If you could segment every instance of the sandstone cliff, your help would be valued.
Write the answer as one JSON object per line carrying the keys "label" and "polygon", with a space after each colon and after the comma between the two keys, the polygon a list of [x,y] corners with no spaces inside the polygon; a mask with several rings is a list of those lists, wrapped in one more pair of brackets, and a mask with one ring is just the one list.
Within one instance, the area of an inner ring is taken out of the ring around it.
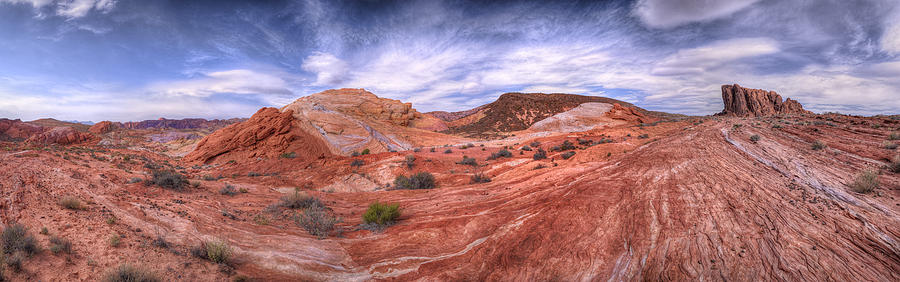
{"label": "sandstone cliff", "polygon": [[781,96],[775,92],[758,89],[751,89],[742,87],[737,84],[732,85],[722,85],[722,94],[724,105],[724,110],[717,115],[740,116],[740,117],[755,116],[768,116],[780,114],[796,115],[799,114],[811,114],[811,112],[804,110],[800,103],[789,98],[783,101]]}
{"label": "sandstone cliff", "polygon": [[89,132],[99,135],[107,133],[117,128],[118,128],[118,124],[115,124],[109,121],[104,121],[97,123],[92,126],[89,128]]}
{"label": "sandstone cliff", "polygon": [[26,143],[51,144],[55,144],[66,145],[82,143],[90,140],[94,137],[91,134],[77,131],[71,127],[55,127],[47,131],[32,136],[26,140]]}

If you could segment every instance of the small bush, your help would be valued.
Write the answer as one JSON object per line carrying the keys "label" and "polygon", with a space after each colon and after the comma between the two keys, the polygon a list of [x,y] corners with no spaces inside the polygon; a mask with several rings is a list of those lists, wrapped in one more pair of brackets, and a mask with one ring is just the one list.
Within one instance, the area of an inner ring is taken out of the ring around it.
{"label": "small bush", "polygon": [[357,151],[355,151],[351,153],[351,156],[354,157],[360,156],[360,153]]}
{"label": "small bush", "polygon": [[552,147],[552,151],[563,151],[572,150],[576,149],[576,148],[573,143],[572,144],[569,140],[565,140],[564,142],[557,146]]}
{"label": "small bush", "polygon": [[776,124],[771,127],[774,129],[778,129],[783,127],[779,124]]}
{"label": "small bush", "polygon": [[413,152],[421,152],[421,148],[417,147],[413,149]]}
{"label": "small bush", "polygon": [[215,181],[219,179],[217,178],[212,176],[212,175],[207,174],[203,176],[203,180],[208,181]]}
{"label": "small bush", "polygon": [[40,232],[38,232],[42,235],[49,235],[49,231],[48,228],[44,227],[42,227]]}
{"label": "small bush", "polygon": [[435,181],[434,177],[431,173],[425,172],[419,172],[407,178],[407,177],[403,175],[399,175],[395,178],[394,185],[395,189],[431,189],[435,187]]}
{"label": "small bush", "polygon": [[109,217],[106,219],[106,223],[110,225],[111,225],[115,224],[117,220],[116,217]]}
{"label": "small bush", "polygon": [[532,151],[531,147],[527,145],[524,146],[520,149],[523,151]]}
{"label": "small bush", "polygon": [[331,211],[319,206],[312,206],[304,210],[303,214],[296,219],[298,225],[299,225],[312,235],[322,238],[326,237],[336,229],[336,224],[341,221],[335,217]]}
{"label": "small bush", "polygon": [[279,206],[286,208],[293,209],[304,209],[312,207],[324,207],[325,205],[318,198],[308,195],[304,193],[301,194],[298,190],[295,190],[294,193],[283,196],[280,200]]}
{"label": "small bush", "polygon": [[138,177],[134,177],[130,178],[127,182],[129,184],[137,183],[142,181],[142,179]]}
{"label": "small bush", "polygon": [[72,243],[67,239],[55,236],[53,236],[49,239],[50,245],[49,250],[55,254],[61,253],[72,254]]}
{"label": "small bush", "polygon": [[432,149],[431,147],[429,151],[432,152],[436,152],[436,150],[433,146]]}
{"label": "small bush", "polygon": [[534,141],[530,143],[529,146],[534,147],[539,147],[541,143],[537,141]]}
{"label": "small bush", "polygon": [[891,161],[888,165],[888,170],[895,173],[900,173],[900,155],[895,155]]}
{"label": "small bush", "polygon": [[452,153],[452,149],[446,149],[444,152],[444,154],[448,154]]}
{"label": "small bush", "polygon": [[546,151],[540,148],[534,153],[533,158],[534,160],[538,160],[545,159],[547,158]]}
{"label": "small bush", "polygon": [[257,172],[251,172],[253,171],[249,172],[248,172],[247,176],[250,177],[256,177],[261,176],[261,174]]}
{"label": "small bush", "polygon": [[827,147],[824,143],[819,140],[815,140],[811,146],[812,150],[821,150]]}
{"label": "small bush", "polygon": [[893,132],[888,136],[888,140],[900,140],[900,132]]}
{"label": "small bush", "polygon": [[121,245],[121,241],[122,237],[118,234],[112,234],[108,240],[110,245],[110,246],[115,247],[119,247],[117,246]]}
{"label": "small bush", "polygon": [[501,150],[495,153],[492,153],[491,156],[486,159],[491,160],[492,160],[504,157],[512,157],[512,153],[509,151],[505,149],[501,149]]}
{"label": "small bush", "polygon": [[106,274],[103,279],[104,282],[160,282],[164,281],[154,273],[142,268],[136,267],[126,264],[122,264]]}
{"label": "small bush", "polygon": [[649,138],[649,134],[640,134],[642,135],[638,135],[638,139],[645,139]]}
{"label": "small bush", "polygon": [[188,181],[186,180],[184,176],[173,170],[154,170],[152,173],[152,178],[150,179],[150,183],[161,187],[166,189],[177,190],[183,190]]}
{"label": "small bush", "polygon": [[296,158],[296,153],[294,152],[285,152],[280,155],[280,158],[292,159]]}
{"label": "small bush", "polygon": [[82,210],[86,208],[84,207],[79,199],[71,196],[65,196],[61,198],[60,199],[58,204],[67,209],[76,210]]}
{"label": "small bush", "polygon": [[570,151],[568,152],[564,153],[560,156],[565,160],[568,159],[575,155],[577,153],[574,151]]}
{"label": "small bush", "polygon": [[477,160],[474,158],[470,158],[466,156],[463,156],[463,159],[459,162],[456,163],[458,164],[474,166],[478,166]]}
{"label": "small bush", "polygon": [[0,241],[4,254],[11,254],[17,252],[21,252],[29,256],[40,251],[37,241],[34,237],[29,234],[27,229],[22,224],[14,223],[6,227],[0,234]]}
{"label": "small bush", "polygon": [[219,191],[220,194],[229,196],[233,196],[237,194],[238,192],[236,188],[232,185],[228,184],[224,184],[226,185]]}
{"label": "small bush", "polygon": [[491,178],[481,172],[477,172],[479,173],[476,173],[472,176],[471,181],[472,184],[485,183],[491,182]]}
{"label": "small bush", "polygon": [[364,223],[370,224],[387,225],[393,224],[400,216],[399,204],[384,204],[377,202],[373,202],[369,207],[363,216]]}
{"label": "small bush", "polygon": [[[203,250],[199,253],[203,255],[199,257],[212,261],[220,264],[225,264],[229,262],[231,257],[233,253],[232,249],[226,241],[222,240],[216,240],[214,241],[210,241],[202,242],[200,246],[201,250]],[[199,254],[195,251],[194,251],[195,255]]]}
{"label": "small bush", "polygon": [[755,134],[750,137],[750,141],[754,142],[754,143],[759,141],[760,140],[760,136]]}
{"label": "small bush", "polygon": [[586,146],[592,146],[594,145],[594,141],[589,139],[585,139],[577,138],[576,141],[577,141],[579,145]]}
{"label": "small bush", "polygon": [[407,155],[404,160],[404,164],[406,165],[408,169],[412,169],[415,165],[415,161],[416,159],[414,155]]}
{"label": "small bush", "polygon": [[13,254],[12,254],[6,258],[5,264],[11,269],[16,272],[21,272],[23,269],[23,265],[26,259],[26,258],[21,252],[17,252]]}
{"label": "small bush", "polygon": [[350,164],[351,167],[358,168],[364,165],[365,163],[364,161],[359,159],[354,159]]}
{"label": "small bush", "polygon": [[370,150],[367,148],[368,149],[364,149],[361,153],[361,155],[366,155],[370,154]]}
{"label": "small bush", "polygon": [[859,193],[868,193],[873,191],[879,187],[877,171],[871,170],[867,170],[857,175],[854,181],[851,185],[852,191]]}
{"label": "small bush", "polygon": [[539,164],[537,165],[532,169],[534,170],[546,168],[547,167],[543,164]]}
{"label": "small bush", "polygon": [[894,149],[898,148],[898,144],[889,141],[885,141],[883,144],[883,148],[890,150],[894,150]]}

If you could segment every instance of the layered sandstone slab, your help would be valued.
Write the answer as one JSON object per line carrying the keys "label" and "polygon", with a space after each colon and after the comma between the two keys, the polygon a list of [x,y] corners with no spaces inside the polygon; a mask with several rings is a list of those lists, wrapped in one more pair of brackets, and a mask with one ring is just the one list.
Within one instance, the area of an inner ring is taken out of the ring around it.
{"label": "layered sandstone slab", "polygon": [[97,123],[92,126],[89,128],[89,132],[99,135],[107,133],[114,130],[114,129],[118,128],[118,125],[113,123],[109,121],[103,121],[98,123]]}
{"label": "layered sandstone slab", "polygon": [[197,145],[195,150],[185,156],[185,160],[191,162],[197,161],[202,162],[240,160],[256,158],[275,158],[283,154],[291,154],[295,157],[303,159],[311,159],[322,158],[331,155],[327,146],[318,138],[312,136],[300,128],[293,116],[293,110],[280,111],[275,108],[262,108],[247,121],[230,125],[203,138]]}
{"label": "layered sandstone slab", "polygon": [[94,138],[91,134],[78,131],[70,127],[55,127],[47,131],[32,136],[26,140],[27,143],[50,144],[56,144],[65,145],[76,144],[86,142]]}
{"label": "layered sandstone slab", "polygon": [[796,115],[799,114],[811,114],[811,112],[804,110],[801,104],[795,100],[789,98],[783,101],[781,96],[773,91],[768,91],[760,89],[751,89],[742,87],[737,84],[732,85],[722,85],[722,94],[724,105],[724,109],[719,115],[746,117],[751,116],[768,116],[782,114]]}

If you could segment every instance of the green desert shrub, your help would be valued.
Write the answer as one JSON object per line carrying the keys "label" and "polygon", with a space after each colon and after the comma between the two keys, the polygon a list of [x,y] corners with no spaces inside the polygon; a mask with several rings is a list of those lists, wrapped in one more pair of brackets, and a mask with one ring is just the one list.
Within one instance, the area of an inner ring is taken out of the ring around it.
{"label": "green desert shrub", "polygon": [[210,241],[203,243],[206,251],[206,258],[211,261],[217,263],[223,264],[229,262],[230,259],[233,253],[232,249],[226,241],[222,240],[217,240],[213,241]]}
{"label": "green desert shrub", "polygon": [[404,164],[406,165],[408,169],[412,169],[415,165],[415,161],[416,159],[414,155],[407,155],[404,160]]}
{"label": "green desert shrub", "polygon": [[370,154],[370,149],[366,148],[368,149],[364,149],[361,153],[361,155],[366,155]]}
{"label": "green desert shrub", "polygon": [[458,161],[457,164],[468,165],[473,166],[477,166],[478,164],[476,159],[465,156],[464,155],[462,159],[459,163]]}
{"label": "green desert shrub", "polygon": [[233,196],[237,194],[239,192],[238,191],[233,185],[229,184],[225,184],[225,186],[221,189],[220,189],[219,193],[223,195],[229,196]]}
{"label": "green desert shrub", "polygon": [[900,132],[892,132],[888,137],[889,140],[900,140]]}
{"label": "green desert shrub", "polygon": [[811,146],[812,150],[821,150],[827,147],[827,145],[819,140],[815,140]]}
{"label": "green desert shrub", "polygon": [[114,234],[109,237],[108,241],[111,247],[117,247],[121,245],[121,241],[122,237],[118,234]]}
{"label": "green desert shrub", "polygon": [[61,253],[72,254],[72,243],[67,239],[56,236],[52,236],[49,240],[50,245],[49,248],[50,251],[55,254]]}
{"label": "green desert shrub", "polygon": [[400,214],[399,204],[385,204],[377,202],[373,202],[369,207],[363,216],[364,223],[369,224],[388,225],[392,224],[399,218]]}
{"label": "green desert shrub", "polygon": [[452,149],[447,149],[443,152],[446,154],[449,154],[453,152]]}
{"label": "green desert shrub", "polygon": [[859,193],[868,193],[874,191],[879,186],[878,181],[878,176],[877,171],[873,170],[866,170],[857,175],[851,185],[852,191]]}
{"label": "green desert shrub", "polygon": [[160,282],[164,281],[154,273],[145,269],[127,264],[122,264],[108,272],[103,279],[104,282]]}
{"label": "green desert shrub", "polygon": [[290,209],[304,209],[312,207],[325,207],[324,203],[316,197],[305,194],[307,193],[302,193],[301,194],[299,190],[295,190],[294,193],[289,194],[282,197],[281,198],[278,206]]}
{"label": "green desert shrub", "polygon": [[754,142],[754,143],[759,141],[760,140],[760,136],[755,134],[751,136],[750,137],[750,141]]}
{"label": "green desert shrub", "polygon": [[150,180],[150,183],[161,187],[166,189],[177,190],[182,190],[186,186],[188,182],[186,178],[181,174],[173,170],[152,170],[152,176]]}
{"label": "green desert shrub", "polygon": [[539,148],[538,147],[537,152],[534,153],[533,158],[535,160],[547,159],[547,153],[543,149]]}
{"label": "green desert shrub", "polygon": [[2,246],[3,253],[8,254],[19,252],[23,253],[29,256],[40,251],[37,241],[22,224],[14,223],[6,227],[0,234],[0,246]]}
{"label": "green desert shrub", "polygon": [[475,184],[480,183],[484,183],[491,182],[491,178],[483,173],[481,172],[480,172],[473,174],[473,175],[471,179],[471,183]]}
{"label": "green desert shrub", "polygon": [[340,221],[329,209],[319,206],[312,206],[305,209],[301,215],[296,218],[297,224],[306,230],[310,234],[322,238],[329,236],[332,232],[336,230],[337,226],[336,226]]}
{"label": "green desert shrub", "polygon": [[356,168],[358,168],[364,165],[366,163],[362,160],[360,159],[356,159],[352,161],[351,160],[350,166]]}
{"label": "green desert shrub", "polygon": [[569,140],[565,140],[564,142],[559,145],[551,147],[551,151],[561,151],[572,150],[576,149],[576,148],[573,143],[572,144]]}
{"label": "green desert shrub", "polygon": [[574,151],[568,151],[570,152],[563,153],[561,156],[564,160],[567,159],[568,159],[575,155],[577,153]]}
{"label": "green desert shrub", "polygon": [[890,150],[894,150],[894,149],[898,148],[898,144],[889,141],[885,141],[883,144],[883,148]]}
{"label": "green desert shrub", "polygon": [[520,149],[523,151],[532,151],[531,147],[527,145],[524,146]]}
{"label": "green desert shrub", "polygon": [[434,177],[431,173],[425,172],[420,172],[408,177],[403,175],[399,175],[395,178],[394,183],[395,189],[431,189],[435,187],[435,181]]}
{"label": "green desert shrub", "polygon": [[892,159],[890,163],[888,165],[888,169],[892,172],[896,173],[900,173],[900,155],[895,155]]}
{"label": "green desert shrub", "polygon": [[296,158],[296,153],[294,152],[285,152],[280,155],[280,159],[281,158],[291,159]]}
{"label": "green desert shrub", "polygon": [[58,204],[67,209],[76,210],[81,210],[85,209],[85,208],[82,203],[78,198],[71,196],[64,196],[60,198]]}
{"label": "green desert shrub", "polygon": [[505,149],[501,149],[500,151],[493,153],[486,159],[491,160],[492,160],[505,157],[512,157],[512,153],[509,151]]}

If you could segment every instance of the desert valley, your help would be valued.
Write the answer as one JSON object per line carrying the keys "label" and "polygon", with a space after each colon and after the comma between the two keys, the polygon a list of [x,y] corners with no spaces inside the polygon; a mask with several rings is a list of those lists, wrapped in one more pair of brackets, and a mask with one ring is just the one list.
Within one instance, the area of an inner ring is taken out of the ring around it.
{"label": "desert valley", "polygon": [[[215,120],[152,120],[140,122],[100,122],[91,126],[50,120],[0,120],[0,170],[0,222],[4,222],[5,279],[37,281],[98,280],[123,265],[179,281],[259,280],[563,280],[866,280],[895,281],[900,279],[900,152],[900,117],[815,114],[773,92],[734,85],[722,85],[723,112],[710,116],[689,116],[649,111],[615,99],[568,94],[508,93],[488,104],[463,112],[418,112],[410,103],[382,98],[362,89],[336,89],[310,95],[279,108],[263,108],[247,119]],[[6,235],[17,227],[25,234]]]}

